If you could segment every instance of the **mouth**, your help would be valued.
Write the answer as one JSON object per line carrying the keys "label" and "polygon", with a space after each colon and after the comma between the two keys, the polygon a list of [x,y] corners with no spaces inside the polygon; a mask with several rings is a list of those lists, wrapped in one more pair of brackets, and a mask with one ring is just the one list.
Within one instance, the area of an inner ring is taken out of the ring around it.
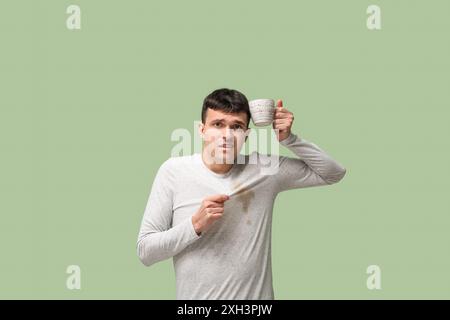
{"label": "mouth", "polygon": [[218,146],[220,148],[224,150],[229,150],[233,148],[233,146],[229,144],[222,144]]}

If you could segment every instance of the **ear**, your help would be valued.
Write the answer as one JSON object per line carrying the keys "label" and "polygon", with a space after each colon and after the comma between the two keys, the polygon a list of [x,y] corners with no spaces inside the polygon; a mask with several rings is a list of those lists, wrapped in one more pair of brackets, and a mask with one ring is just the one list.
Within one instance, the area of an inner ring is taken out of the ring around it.
{"label": "ear", "polygon": [[251,130],[251,128],[248,128],[245,132],[245,138],[244,142],[246,142]]}
{"label": "ear", "polygon": [[198,126],[198,132],[201,138],[203,139],[204,137],[204,132],[205,126],[201,121]]}

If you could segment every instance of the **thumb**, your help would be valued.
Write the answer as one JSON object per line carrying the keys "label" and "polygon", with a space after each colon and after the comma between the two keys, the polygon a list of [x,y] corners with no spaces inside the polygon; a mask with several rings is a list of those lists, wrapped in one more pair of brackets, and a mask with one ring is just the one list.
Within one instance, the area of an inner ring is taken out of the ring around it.
{"label": "thumb", "polygon": [[282,108],[283,107],[283,103],[281,99],[277,100],[277,104],[276,102],[277,108]]}

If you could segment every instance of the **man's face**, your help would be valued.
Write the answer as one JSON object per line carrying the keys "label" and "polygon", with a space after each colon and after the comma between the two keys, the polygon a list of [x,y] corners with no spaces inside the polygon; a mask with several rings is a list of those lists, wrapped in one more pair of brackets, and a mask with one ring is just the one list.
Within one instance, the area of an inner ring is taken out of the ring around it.
{"label": "man's face", "polygon": [[207,151],[210,158],[214,160],[215,163],[234,163],[243,145],[250,130],[247,127],[247,115],[245,112],[237,113],[225,113],[221,111],[208,108],[205,119],[205,123],[201,123],[199,129],[204,141],[204,147]]}

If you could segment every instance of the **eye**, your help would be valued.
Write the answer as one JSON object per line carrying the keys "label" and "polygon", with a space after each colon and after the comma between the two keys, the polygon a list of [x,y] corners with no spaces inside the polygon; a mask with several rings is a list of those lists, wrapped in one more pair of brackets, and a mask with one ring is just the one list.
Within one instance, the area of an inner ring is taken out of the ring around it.
{"label": "eye", "polygon": [[217,128],[221,126],[221,123],[217,122],[212,125]]}
{"label": "eye", "polygon": [[234,130],[242,129],[242,126],[238,124],[235,124],[233,127]]}

